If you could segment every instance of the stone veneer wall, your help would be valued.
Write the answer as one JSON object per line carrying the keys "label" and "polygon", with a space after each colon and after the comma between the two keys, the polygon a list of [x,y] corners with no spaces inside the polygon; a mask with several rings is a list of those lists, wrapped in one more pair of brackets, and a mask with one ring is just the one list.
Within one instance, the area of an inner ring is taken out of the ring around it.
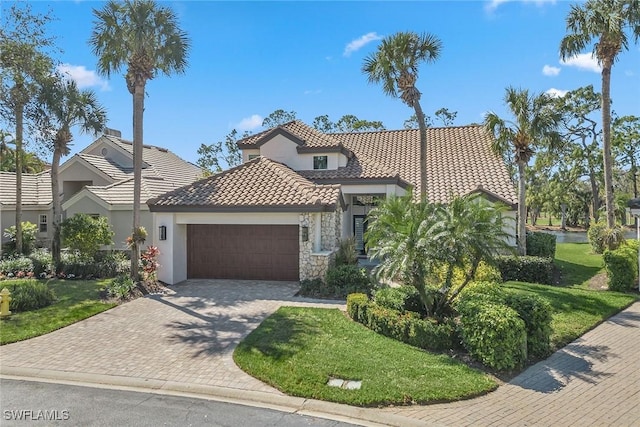
{"label": "stone veneer wall", "polygon": [[[315,222],[317,219],[317,215],[310,213],[303,213],[299,215],[300,235],[300,253],[299,257],[300,271],[300,280],[319,278],[323,278],[327,270],[331,264],[335,256],[335,252],[339,244],[341,229],[341,216],[340,212],[328,212],[320,214],[321,222],[321,252],[313,252]],[[302,242],[302,227],[306,226],[309,230],[309,236],[308,241]]]}

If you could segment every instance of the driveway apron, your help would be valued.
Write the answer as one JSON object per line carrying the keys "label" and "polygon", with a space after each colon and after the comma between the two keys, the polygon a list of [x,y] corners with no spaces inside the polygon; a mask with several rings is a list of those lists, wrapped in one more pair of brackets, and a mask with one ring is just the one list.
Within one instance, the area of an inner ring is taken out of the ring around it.
{"label": "driveway apron", "polygon": [[190,280],[174,287],[175,295],[152,296],[135,300],[54,332],[32,339],[0,347],[0,363],[2,367],[39,369],[165,381],[235,388],[244,390],[261,391],[280,394],[277,390],[246,374],[235,365],[231,356],[235,346],[267,317],[281,306],[318,306],[330,308],[344,308],[344,304],[295,297],[298,287],[298,283],[219,280]]}

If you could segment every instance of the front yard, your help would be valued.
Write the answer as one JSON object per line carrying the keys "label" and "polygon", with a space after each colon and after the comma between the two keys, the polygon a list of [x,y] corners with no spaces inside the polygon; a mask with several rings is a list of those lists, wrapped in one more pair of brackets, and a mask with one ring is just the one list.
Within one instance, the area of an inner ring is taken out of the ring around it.
{"label": "front yard", "polygon": [[[112,308],[116,304],[102,302],[100,298],[100,290],[105,287],[110,280],[57,280],[51,279],[47,283],[54,292],[57,298],[55,303],[47,307],[37,310],[14,313],[8,318],[0,321],[0,345],[24,340],[48,333]],[[18,284],[20,280],[0,281],[0,289],[6,287],[11,290],[12,286]]]}

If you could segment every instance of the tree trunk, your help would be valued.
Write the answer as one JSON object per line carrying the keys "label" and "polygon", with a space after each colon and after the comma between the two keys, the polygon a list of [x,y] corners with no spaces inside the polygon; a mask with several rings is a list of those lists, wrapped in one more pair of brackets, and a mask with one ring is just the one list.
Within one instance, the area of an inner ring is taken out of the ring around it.
{"label": "tree trunk", "polygon": [[23,150],[23,136],[24,104],[17,104],[15,111],[16,120],[15,151],[16,175],[16,205],[15,210],[16,244],[16,252],[21,255],[23,251],[22,218],[22,178],[23,158],[22,154]]}
{"label": "tree trunk", "polygon": [[604,180],[605,190],[605,202],[606,208],[607,226],[611,228],[615,227],[615,211],[613,181],[613,165],[611,151],[611,127],[610,94],[610,83],[612,63],[612,59],[606,58],[603,60],[602,79],[602,115],[603,137]]}
{"label": "tree trunk", "polygon": [[414,108],[418,122],[420,138],[420,200],[426,202],[427,200],[427,130],[424,113],[418,100],[414,101]]}
{"label": "tree trunk", "polygon": [[51,251],[53,264],[54,274],[58,273],[60,269],[60,265],[61,257],[60,253],[61,249],[60,225],[62,213],[59,186],[59,165],[61,157],[61,152],[58,146],[58,142],[56,142],[56,146],[54,148],[51,170],[52,203],[52,215],[53,217],[51,221],[53,229],[53,235],[51,243]]}
{"label": "tree trunk", "polygon": [[561,207],[561,228],[562,230],[566,230],[567,223],[566,212],[567,208],[566,204],[562,203],[560,207]]}
{"label": "tree trunk", "polygon": [[599,222],[600,215],[599,211],[600,207],[599,190],[597,180],[594,172],[590,172],[589,177],[591,186],[592,196],[592,215],[595,221],[595,222]]}
{"label": "tree trunk", "polygon": [[[143,126],[144,98],[145,82],[135,84],[133,99],[133,114],[134,118],[133,122],[133,155],[134,177],[133,223],[133,231],[137,231],[140,226],[141,181],[142,158],[143,146]],[[138,266],[140,250],[140,242],[134,241],[131,250],[131,277],[136,283],[139,279],[139,273]]]}
{"label": "tree trunk", "polygon": [[526,220],[527,216],[525,186],[525,168],[526,166],[523,160],[518,161],[519,182],[518,207],[518,232],[517,247],[519,255],[526,255]]}

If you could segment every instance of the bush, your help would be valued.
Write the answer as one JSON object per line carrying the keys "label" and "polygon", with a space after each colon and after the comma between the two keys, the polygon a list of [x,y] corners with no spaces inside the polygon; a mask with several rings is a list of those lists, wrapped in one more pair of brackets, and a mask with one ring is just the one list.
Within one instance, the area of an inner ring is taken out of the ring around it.
{"label": "bush", "polygon": [[527,255],[555,259],[556,245],[556,241],[557,239],[555,235],[549,233],[539,232],[527,232],[526,243],[526,251]]}
{"label": "bush", "polygon": [[533,294],[527,295],[507,292],[505,295],[505,304],[516,311],[525,324],[527,344],[527,352],[530,357],[543,358],[549,355],[551,350],[550,337],[552,332],[551,323],[552,319],[551,306],[548,301],[541,297]]}
{"label": "bush", "polygon": [[[27,255],[31,253],[35,246],[36,239],[36,235],[38,228],[36,224],[27,221],[25,222],[21,222],[22,228],[22,254]],[[5,245],[6,250],[10,253],[16,253],[16,241],[17,231],[15,225],[4,230],[4,236],[10,240]]]}
{"label": "bush", "polygon": [[527,357],[527,340],[525,324],[516,311],[505,305],[479,301],[469,301],[458,306],[461,311],[460,324],[460,333],[463,344],[472,357],[489,367],[498,370],[514,369],[523,365]]}
{"label": "bush", "polygon": [[130,271],[130,259],[124,251],[99,251],[95,257],[95,261],[97,273],[96,276],[102,278],[113,278],[119,275],[128,274]]}
{"label": "bush", "polygon": [[375,292],[374,301],[379,306],[403,312],[416,312],[423,316],[426,315],[424,307],[420,299],[417,289],[414,286],[406,286],[394,287],[389,287],[380,289]]}
{"label": "bush", "polygon": [[6,275],[12,277],[24,277],[28,276],[33,275],[34,267],[33,261],[31,259],[24,256],[13,258],[7,258],[0,261],[0,274]]}
{"label": "bush", "polygon": [[638,241],[629,241],[629,243],[615,250],[605,250],[603,257],[607,274],[609,290],[616,291],[627,291],[632,289],[637,284],[638,270]]}
{"label": "bush", "polygon": [[452,320],[439,324],[434,321],[421,319],[417,313],[408,312],[404,313],[384,307],[370,301],[365,294],[350,294],[347,299],[347,312],[353,320],[363,324],[372,330],[380,334],[406,343],[413,346],[434,351],[440,351],[452,348],[456,341],[456,327]]}
{"label": "bush", "polygon": [[599,222],[591,225],[588,231],[588,238],[594,253],[603,254],[605,250],[614,250],[621,246],[624,242],[624,230],[620,227],[608,228],[606,224]]}
{"label": "bush", "polygon": [[471,282],[461,291],[454,302],[455,309],[458,305],[467,303],[468,301],[481,300],[493,303],[505,303],[506,294],[503,288],[496,282],[484,281],[480,282]]}
{"label": "bush", "polygon": [[351,293],[364,293],[368,295],[372,294],[374,286],[365,269],[359,267],[355,265],[343,265],[337,267],[329,268],[325,277],[325,282],[328,289],[332,291],[332,295],[337,298],[344,298]]}
{"label": "bush", "polygon": [[11,292],[10,311],[21,312],[36,310],[50,305],[56,300],[54,292],[49,288],[47,284],[39,282],[35,280],[30,280],[12,286]]}
{"label": "bush", "polygon": [[51,273],[52,269],[52,255],[47,249],[41,248],[33,251],[29,256],[32,262],[33,266],[33,272],[36,278],[42,275],[47,275]]}
{"label": "bush", "polygon": [[112,297],[120,299],[127,299],[131,294],[136,287],[136,284],[130,276],[121,275],[112,280],[111,284],[107,286],[107,293]]}
{"label": "bush", "polygon": [[497,266],[501,273],[503,282],[511,280],[551,285],[553,282],[553,274],[554,266],[553,259],[549,258],[536,257],[532,256],[502,256],[497,258]]}
{"label": "bush", "polygon": [[340,245],[335,255],[334,263],[336,267],[343,265],[358,265],[358,254],[356,250],[356,246],[355,237],[351,237],[341,241]]}
{"label": "bush", "polygon": [[61,238],[64,246],[68,247],[73,251],[77,251],[85,258],[92,259],[99,250],[101,245],[108,245],[113,244],[112,237],[114,233],[111,231],[111,227],[105,217],[94,218],[85,214],[76,214],[72,217],[67,219],[62,222]]}

